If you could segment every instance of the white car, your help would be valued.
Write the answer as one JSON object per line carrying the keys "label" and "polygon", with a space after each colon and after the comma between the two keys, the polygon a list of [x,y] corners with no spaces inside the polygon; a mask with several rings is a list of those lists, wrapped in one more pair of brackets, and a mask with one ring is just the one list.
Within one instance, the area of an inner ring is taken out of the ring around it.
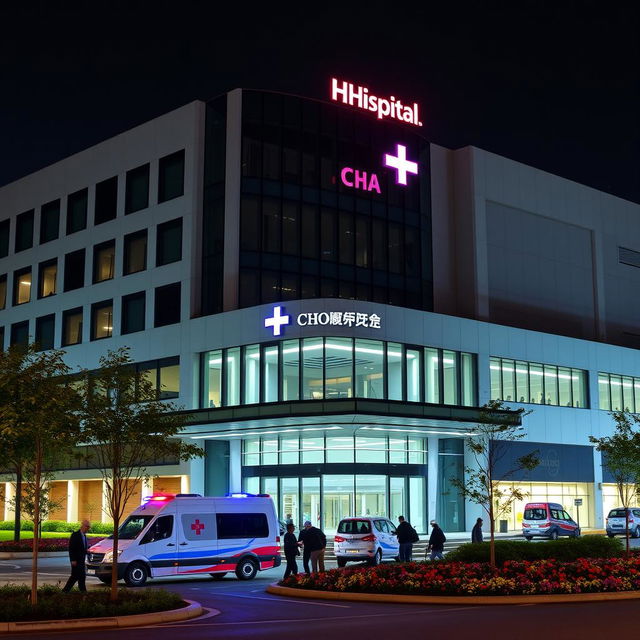
{"label": "white car", "polygon": [[630,508],[626,510],[622,507],[611,510],[606,519],[606,530],[608,537],[612,538],[616,535],[626,535],[627,531],[627,512],[628,510],[628,527],[630,536],[636,538],[640,538],[640,509],[636,508]]}
{"label": "white car", "polygon": [[381,516],[362,516],[344,518],[339,523],[334,540],[334,551],[339,567],[344,567],[348,561],[367,561],[373,565],[377,565],[385,559],[396,560],[399,552],[399,544],[395,535],[396,527],[390,520]]}

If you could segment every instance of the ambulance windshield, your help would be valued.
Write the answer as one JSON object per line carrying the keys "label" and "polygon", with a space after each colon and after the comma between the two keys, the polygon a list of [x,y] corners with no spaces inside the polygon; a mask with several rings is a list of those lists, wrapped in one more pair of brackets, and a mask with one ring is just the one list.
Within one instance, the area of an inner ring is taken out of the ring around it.
{"label": "ambulance windshield", "polygon": [[119,540],[132,540],[138,537],[138,536],[147,525],[153,517],[152,515],[134,515],[128,517],[125,521],[119,528]]}

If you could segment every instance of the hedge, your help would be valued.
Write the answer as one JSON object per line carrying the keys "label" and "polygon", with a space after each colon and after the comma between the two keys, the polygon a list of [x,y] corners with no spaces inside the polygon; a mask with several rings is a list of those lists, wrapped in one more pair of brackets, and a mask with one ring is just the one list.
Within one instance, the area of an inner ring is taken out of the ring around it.
{"label": "hedge", "polygon": [[[54,532],[70,532],[77,531],[80,527],[80,522],[71,522],[56,520],[47,520],[42,523],[41,531]],[[99,534],[113,534],[113,523],[92,522],[90,531]],[[14,530],[14,521],[6,521],[0,521],[0,530]],[[21,531],[33,531],[33,522],[26,520],[21,520]]]}
{"label": "hedge", "polygon": [[29,603],[30,588],[26,586],[9,585],[0,587],[0,621],[18,621],[118,616],[171,610],[183,607],[185,603],[178,594],[160,589],[136,590],[120,589],[117,603],[109,602],[109,590],[105,589],[83,593],[74,590],[69,593],[63,593],[59,587],[49,586],[40,587],[38,591],[38,605],[33,609]]}
{"label": "hedge", "polygon": [[[608,558],[622,556],[624,552],[624,547],[621,540],[595,535],[587,535],[580,538],[570,538],[540,543],[521,541],[499,540],[495,541],[496,561],[500,565],[507,561],[532,561],[553,558],[559,561],[569,562],[582,558]],[[446,554],[446,561],[459,562],[489,562],[489,542],[481,543],[467,543]]]}

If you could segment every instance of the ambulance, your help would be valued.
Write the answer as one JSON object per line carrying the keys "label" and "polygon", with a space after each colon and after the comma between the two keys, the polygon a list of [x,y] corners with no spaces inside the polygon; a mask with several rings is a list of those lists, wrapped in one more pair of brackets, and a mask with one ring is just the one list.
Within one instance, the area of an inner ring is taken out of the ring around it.
{"label": "ambulance", "polygon": [[[118,579],[124,579],[128,586],[143,586],[148,578],[209,574],[215,579],[221,579],[232,570],[241,581],[253,579],[258,571],[276,567],[281,564],[279,527],[273,502],[269,495],[239,493],[221,497],[203,497],[196,494],[152,495],[120,525],[117,564]],[[111,536],[88,549],[87,574],[95,576],[104,583],[110,583],[113,559],[113,542]]]}

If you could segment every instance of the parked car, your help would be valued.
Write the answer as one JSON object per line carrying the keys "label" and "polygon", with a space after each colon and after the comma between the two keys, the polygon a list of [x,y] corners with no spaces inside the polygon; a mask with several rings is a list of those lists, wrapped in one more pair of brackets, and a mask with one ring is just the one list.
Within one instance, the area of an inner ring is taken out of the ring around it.
{"label": "parked car", "polygon": [[534,537],[542,537],[554,540],[561,536],[580,537],[580,527],[563,508],[563,506],[557,503],[528,503],[525,506],[522,524],[523,535],[528,542]]}
{"label": "parked car", "polygon": [[380,564],[384,559],[396,560],[399,552],[399,544],[395,535],[396,527],[388,518],[372,516],[343,518],[339,523],[334,540],[334,551],[339,567],[344,567],[348,561],[361,561],[365,560],[374,565]]}
{"label": "parked car", "polygon": [[628,526],[630,537],[640,538],[640,509],[636,508],[629,508],[620,507],[611,510],[606,519],[606,532],[608,537],[612,538],[616,535],[626,535],[627,531],[627,511],[628,513]]}

